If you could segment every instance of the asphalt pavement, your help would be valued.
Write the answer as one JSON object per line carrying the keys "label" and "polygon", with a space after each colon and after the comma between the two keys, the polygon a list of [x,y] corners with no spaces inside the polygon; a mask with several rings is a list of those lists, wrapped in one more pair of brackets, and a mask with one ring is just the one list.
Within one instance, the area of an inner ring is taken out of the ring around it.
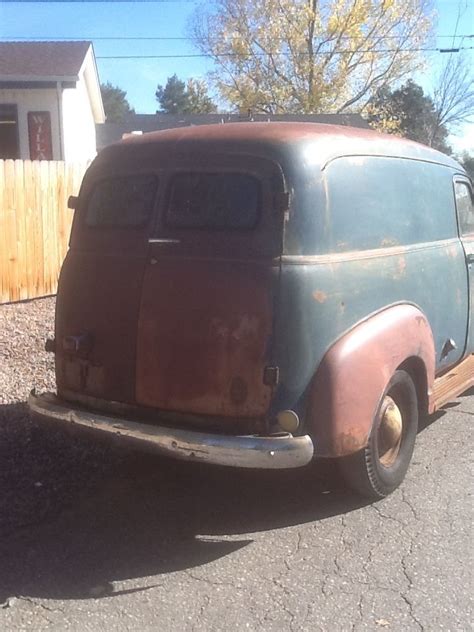
{"label": "asphalt pavement", "polygon": [[299,471],[251,472],[174,462],[126,448],[46,430],[28,423],[24,403],[0,406],[2,420],[15,419],[15,432],[0,450],[0,630],[135,630],[139,631],[336,630],[473,630],[472,514],[472,442],[470,429],[474,413],[473,390],[430,419],[419,433],[412,464],[404,485],[387,499],[369,505],[344,488],[333,462],[321,462]]}

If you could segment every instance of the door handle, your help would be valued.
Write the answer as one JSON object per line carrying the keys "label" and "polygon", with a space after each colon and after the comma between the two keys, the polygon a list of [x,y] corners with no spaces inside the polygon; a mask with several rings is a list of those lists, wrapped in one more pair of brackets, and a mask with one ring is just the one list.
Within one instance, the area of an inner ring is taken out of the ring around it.
{"label": "door handle", "polygon": [[474,263],[474,253],[471,253],[467,254],[467,262],[470,263]]}
{"label": "door handle", "polygon": [[179,244],[180,240],[179,239],[161,238],[150,238],[147,243],[160,244]]}

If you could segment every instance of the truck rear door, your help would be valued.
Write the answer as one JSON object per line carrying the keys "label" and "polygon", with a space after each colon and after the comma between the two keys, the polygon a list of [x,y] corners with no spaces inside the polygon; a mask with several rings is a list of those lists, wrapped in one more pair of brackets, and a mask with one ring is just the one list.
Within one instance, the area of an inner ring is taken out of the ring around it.
{"label": "truck rear door", "polygon": [[268,409],[273,389],[271,381],[264,377],[266,367],[272,364],[272,339],[279,284],[283,215],[281,207],[283,180],[277,167],[272,163],[252,157],[191,153],[176,159],[167,174],[156,227],[152,236],[144,271],[142,297],[138,322],[136,385],[137,403],[166,410],[224,416],[262,417]]}
{"label": "truck rear door", "polygon": [[56,313],[56,369],[58,390],[63,396],[70,397],[77,394],[130,403],[135,401],[135,382],[137,327],[143,276],[147,261],[147,250],[158,186],[159,177],[156,173],[138,172],[128,169],[123,173],[111,164],[109,176],[103,168],[91,168],[85,178],[74,220],[70,247],[60,275]]}

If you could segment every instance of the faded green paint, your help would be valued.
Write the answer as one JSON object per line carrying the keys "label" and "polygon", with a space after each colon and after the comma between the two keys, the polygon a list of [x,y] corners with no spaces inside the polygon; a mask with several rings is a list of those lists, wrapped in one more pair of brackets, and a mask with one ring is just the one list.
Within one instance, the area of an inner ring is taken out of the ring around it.
{"label": "faded green paint", "polygon": [[[310,160],[292,160],[285,172],[292,195],[292,207],[287,219],[274,354],[276,363],[280,368],[281,383],[273,408],[292,408],[303,413],[306,391],[327,350],[346,332],[370,315],[398,303],[413,303],[426,315],[431,326],[435,343],[437,373],[462,359],[466,347],[469,312],[469,283],[464,250],[458,236],[454,200],[451,192],[453,174],[461,172],[452,163],[441,165],[433,162],[399,158],[354,156],[348,161],[358,166],[361,179],[369,171],[374,180],[386,178],[367,202],[372,205],[364,219],[365,208],[356,199],[361,190],[361,182],[347,176],[347,159],[331,159],[328,164]],[[442,358],[443,345],[451,337],[458,347]],[[405,184],[398,200],[387,199],[383,194],[384,186],[394,195]],[[335,214],[339,223],[345,219],[348,225],[342,232],[334,222]],[[314,149],[306,148],[299,154],[303,157],[314,155]],[[334,204],[345,205],[334,213]],[[341,191],[334,191],[340,178]]]}
{"label": "faded green paint", "polygon": [[[388,255],[382,251],[378,257],[350,259],[304,265],[282,263],[282,272],[279,319],[275,339],[276,362],[280,367],[282,387],[276,406],[294,407],[306,389],[325,353],[334,342],[359,321],[391,304],[407,302],[417,305],[426,315],[432,327],[436,349],[438,370],[461,359],[467,331],[468,295],[465,261],[461,245],[452,242],[408,251],[403,254]],[[441,350],[447,338],[454,338],[459,348],[441,361]],[[315,295],[326,297],[323,302],[315,299]]]}

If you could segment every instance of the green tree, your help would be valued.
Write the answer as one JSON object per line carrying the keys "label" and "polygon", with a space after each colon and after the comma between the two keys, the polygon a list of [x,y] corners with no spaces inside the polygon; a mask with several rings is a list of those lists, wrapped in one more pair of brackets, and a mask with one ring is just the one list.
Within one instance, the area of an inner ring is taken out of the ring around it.
{"label": "green tree", "polygon": [[432,29],[431,0],[217,0],[212,3],[205,3],[195,11],[190,28],[199,49],[214,59],[216,70],[210,77],[222,97],[235,107],[266,113],[294,112],[303,113],[360,111],[377,89],[407,77],[422,64],[419,50],[427,40]]}
{"label": "green tree", "polygon": [[121,122],[127,115],[135,113],[134,112],[126,98],[126,92],[118,87],[113,85],[109,82],[100,85],[101,91],[102,99],[106,116],[107,122]]}
{"label": "green tree", "polygon": [[367,110],[369,124],[380,131],[397,134],[435,148],[446,153],[451,153],[451,149],[447,143],[449,131],[445,125],[440,125],[436,109],[432,98],[424,93],[422,87],[409,79],[405,84],[395,90],[385,87],[380,89],[368,105]]}
{"label": "green tree", "polygon": [[176,74],[168,78],[165,86],[158,85],[155,95],[160,104],[162,112],[175,114],[204,113],[215,112],[217,108],[208,93],[207,85],[204,80],[190,78],[186,83],[178,78]]}
{"label": "green tree", "polygon": [[162,112],[174,114],[179,113],[183,113],[188,103],[188,98],[186,92],[186,87],[185,82],[179,79],[175,73],[174,75],[168,78],[165,86],[159,85],[157,87],[155,95],[160,104]]}

